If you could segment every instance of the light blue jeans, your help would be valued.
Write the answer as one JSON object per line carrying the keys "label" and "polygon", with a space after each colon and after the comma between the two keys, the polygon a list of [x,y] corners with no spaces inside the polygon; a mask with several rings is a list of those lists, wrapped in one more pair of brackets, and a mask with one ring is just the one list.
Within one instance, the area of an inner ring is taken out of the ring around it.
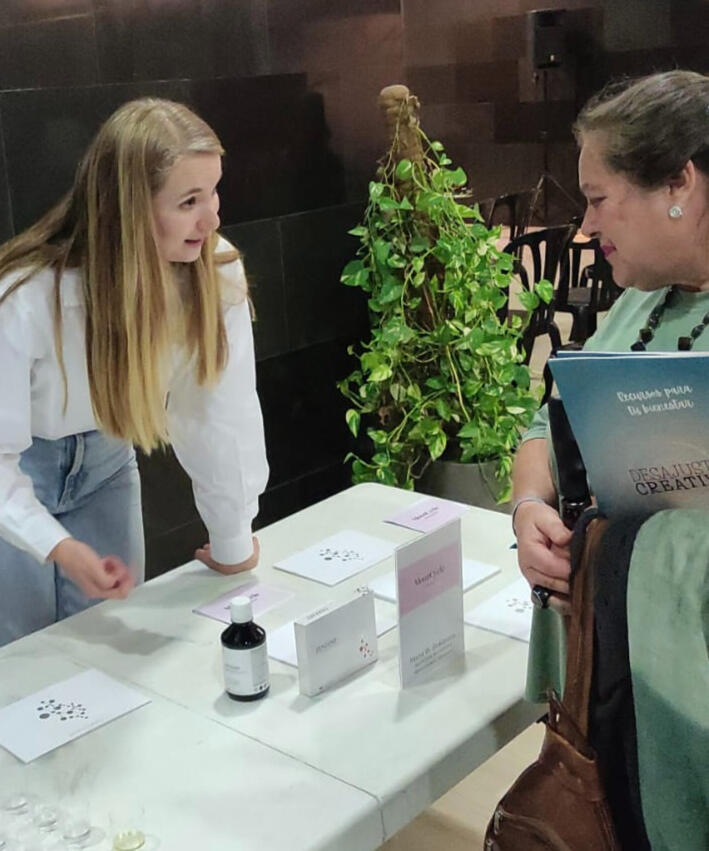
{"label": "light blue jeans", "polygon": [[[144,545],[139,475],[134,450],[130,445],[95,430],[55,440],[34,438],[32,446],[21,455],[20,467],[32,480],[37,498],[64,527],[70,535],[94,548],[100,556],[117,555],[133,568],[138,583],[144,579]],[[97,602],[88,598],[53,562],[39,563],[29,554],[0,539],[0,646],[78,612]]]}

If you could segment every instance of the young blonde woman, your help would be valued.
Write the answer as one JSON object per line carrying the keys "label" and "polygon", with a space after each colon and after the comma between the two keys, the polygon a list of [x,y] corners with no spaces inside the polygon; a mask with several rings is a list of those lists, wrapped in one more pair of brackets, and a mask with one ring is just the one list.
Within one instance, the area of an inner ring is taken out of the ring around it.
{"label": "young blonde woman", "polygon": [[146,98],[123,105],[102,126],[80,164],[72,191],[39,221],[0,249],[0,630],[0,645],[83,609],[96,599],[125,597],[145,573],[139,482],[133,444],[148,452],[169,442],[192,481],[196,503],[211,540],[194,555],[216,570],[229,574],[255,567],[259,546],[250,529],[268,473],[260,408],[256,392],[253,343],[245,277],[237,251],[217,235],[222,147],[214,132],[185,106],[167,101]]}

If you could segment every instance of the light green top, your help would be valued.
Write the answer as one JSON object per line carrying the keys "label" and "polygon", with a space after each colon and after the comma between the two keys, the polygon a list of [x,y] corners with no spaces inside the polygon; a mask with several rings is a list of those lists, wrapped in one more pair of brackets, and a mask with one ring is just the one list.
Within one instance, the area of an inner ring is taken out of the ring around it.
{"label": "light green top", "polygon": [[706,851],[709,847],[709,535],[706,510],[685,509],[658,512],[643,524],[635,539],[628,579],[628,630],[631,672],[636,722],[639,780],[644,821],[653,851]]}
{"label": "light green top", "polygon": [[[528,664],[526,692],[527,699],[536,702],[545,701],[549,687],[562,693],[566,651],[565,636],[560,617],[553,610],[534,610]],[[601,322],[597,331],[586,343],[584,349],[594,351],[627,351],[638,338],[640,329],[645,326],[653,308],[665,299],[667,288],[651,292],[644,292],[634,289],[626,290]],[[702,323],[703,318],[709,311],[709,292],[693,293],[679,290],[670,306],[665,309],[653,338],[647,345],[647,351],[676,351],[678,336],[689,336],[693,327]],[[544,405],[537,413],[522,441],[538,438],[546,438],[551,448],[547,409]],[[693,351],[709,351],[709,326],[694,343]],[[555,459],[550,451],[550,459],[555,478]]]}

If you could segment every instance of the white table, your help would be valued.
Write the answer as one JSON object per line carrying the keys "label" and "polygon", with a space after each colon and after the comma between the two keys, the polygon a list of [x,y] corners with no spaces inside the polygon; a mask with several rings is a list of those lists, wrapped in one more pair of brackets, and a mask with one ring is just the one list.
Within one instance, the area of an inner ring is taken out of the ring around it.
{"label": "white table", "polygon": [[[40,792],[56,801],[80,801],[90,810],[92,819],[110,831],[131,824],[158,836],[169,851],[247,849],[375,849],[535,719],[540,708],[523,702],[527,644],[466,625],[466,658],[463,673],[402,691],[399,684],[396,629],[381,637],[377,664],[314,700],[299,695],[295,668],[271,660],[271,693],[263,702],[236,704],[223,693],[219,637],[223,624],[192,613],[192,609],[254,578],[252,574],[224,578],[193,561],[144,585],[123,602],[108,602],[0,650],[0,705],[89,667],[95,667],[147,693],[153,703],[26,766],[0,750],[1,786]],[[421,495],[378,485],[358,485],[260,531],[261,563],[256,575],[263,581],[295,592],[292,599],[258,619],[268,631],[330,599],[341,598],[371,578],[393,568],[393,557],[332,588],[272,568],[274,562],[343,528],[358,529],[399,544],[420,534],[381,521]],[[508,515],[472,508],[462,517],[463,555],[502,566],[502,572],[465,594],[465,609],[496,592],[518,575]],[[394,605],[377,600],[377,605],[395,611]]]}

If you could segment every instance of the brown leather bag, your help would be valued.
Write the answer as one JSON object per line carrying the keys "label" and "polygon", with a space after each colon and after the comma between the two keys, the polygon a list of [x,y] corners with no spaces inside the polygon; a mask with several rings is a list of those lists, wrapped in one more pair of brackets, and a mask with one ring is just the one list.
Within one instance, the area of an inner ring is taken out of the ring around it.
{"label": "brown leather bag", "polygon": [[587,741],[589,700],[593,662],[593,572],[588,568],[589,556],[608,523],[604,518],[595,518],[588,523],[581,557],[573,572],[571,595],[571,611],[567,645],[566,682],[563,701],[551,695],[544,742],[538,759],[522,773],[498,804],[486,830],[484,851],[622,851],[616,836],[594,753]]}

